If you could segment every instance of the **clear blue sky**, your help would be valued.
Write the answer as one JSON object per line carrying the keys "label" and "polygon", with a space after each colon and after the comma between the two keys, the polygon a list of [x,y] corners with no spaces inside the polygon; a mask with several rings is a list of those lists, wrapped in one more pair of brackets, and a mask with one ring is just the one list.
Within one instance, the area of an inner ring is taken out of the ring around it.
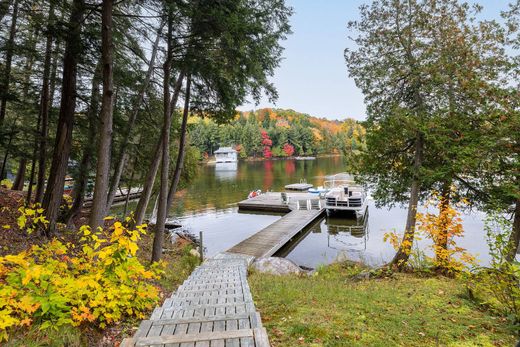
{"label": "clear blue sky", "polygon": [[[358,19],[359,15],[358,6],[364,3],[371,3],[367,0],[287,0],[288,4],[293,7],[295,12],[291,19],[292,33],[282,44],[285,48],[283,55],[284,59],[272,79],[279,93],[279,99],[275,105],[271,104],[265,99],[255,108],[271,107],[290,109],[320,117],[325,117],[331,119],[342,119],[350,117],[360,120],[365,119],[365,108],[362,94],[356,87],[353,80],[349,78],[343,55],[344,48],[353,45],[348,38],[347,21]],[[484,6],[482,17],[486,19],[498,18],[500,10],[505,10],[509,1],[505,0],[482,0],[478,2]],[[239,110],[251,110],[255,107],[254,102],[240,106]]]}

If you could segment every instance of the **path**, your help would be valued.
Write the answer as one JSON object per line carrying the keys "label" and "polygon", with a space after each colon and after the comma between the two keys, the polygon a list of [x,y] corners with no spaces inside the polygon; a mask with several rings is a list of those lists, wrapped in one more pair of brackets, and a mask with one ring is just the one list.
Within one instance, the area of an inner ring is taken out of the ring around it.
{"label": "path", "polygon": [[247,346],[256,347],[265,347],[269,346],[268,338],[259,315],[255,308],[247,280],[247,265],[253,258],[249,257],[220,254],[199,266],[170,298],[166,299],[163,306],[155,309],[150,319],[142,321],[140,326],[133,338],[124,339],[121,347],[137,346],[172,347],[243,347]]}
{"label": "path", "polygon": [[259,315],[255,308],[247,279],[247,269],[249,264],[257,258],[267,257],[272,255],[324,213],[320,200],[314,195],[300,193],[291,196],[276,194],[264,194],[254,199],[239,203],[240,208],[247,207],[252,208],[291,211],[279,220],[231,248],[227,252],[219,254],[196,268],[190,276],[162,306],[155,309],[149,320],[143,320],[134,337],[123,340],[122,347],[138,346],[171,347],[265,347],[270,345]]}

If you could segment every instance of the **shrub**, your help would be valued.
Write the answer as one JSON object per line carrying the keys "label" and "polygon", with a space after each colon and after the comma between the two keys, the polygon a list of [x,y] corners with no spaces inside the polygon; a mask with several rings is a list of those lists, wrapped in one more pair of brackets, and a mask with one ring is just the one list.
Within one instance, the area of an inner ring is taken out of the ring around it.
{"label": "shrub", "polygon": [[[409,245],[410,258],[408,264],[412,269],[422,271],[439,270],[446,274],[451,275],[458,274],[469,266],[475,265],[476,259],[463,248],[458,246],[455,241],[457,237],[462,237],[464,233],[459,210],[466,203],[462,201],[459,205],[453,206],[447,204],[445,208],[441,208],[443,200],[433,193],[433,198],[425,204],[425,213],[417,212],[416,219],[415,241],[421,240],[424,237],[432,241],[431,248],[435,256],[431,257],[417,246],[417,244]],[[384,234],[384,242],[388,241],[392,245],[396,251],[399,249],[402,236],[395,231]],[[437,212],[431,212],[432,205]],[[403,242],[411,242],[407,240]]]}
{"label": "shrub", "polygon": [[485,226],[487,234],[487,240],[489,247],[491,257],[491,261],[489,267],[480,267],[472,269],[467,275],[467,288],[471,297],[500,314],[506,316],[513,324],[520,325],[520,264],[517,260],[507,261],[507,255],[511,246],[509,243],[509,235],[512,229],[512,223],[503,216],[494,212],[486,219]]}
{"label": "shrub", "polygon": [[25,230],[29,235],[40,227],[44,228],[48,225],[48,221],[44,215],[44,210],[40,204],[36,204],[29,206],[22,206],[17,209],[20,213],[17,219],[17,223],[20,230]]}
{"label": "shrub", "polygon": [[102,328],[108,324],[120,321],[125,316],[133,316],[144,319],[144,313],[152,308],[158,299],[158,289],[150,280],[158,278],[159,268],[146,269],[135,256],[138,249],[137,242],[145,231],[146,225],[138,226],[133,230],[128,229],[120,222],[115,222],[111,227],[93,232],[87,225],[79,228],[83,236],[78,246],[55,239],[42,246],[34,246],[29,250],[18,254],[0,257],[0,341],[8,339],[8,328],[19,326],[28,326],[37,322],[41,329],[54,328],[68,324],[77,325],[87,322],[93,323]]}

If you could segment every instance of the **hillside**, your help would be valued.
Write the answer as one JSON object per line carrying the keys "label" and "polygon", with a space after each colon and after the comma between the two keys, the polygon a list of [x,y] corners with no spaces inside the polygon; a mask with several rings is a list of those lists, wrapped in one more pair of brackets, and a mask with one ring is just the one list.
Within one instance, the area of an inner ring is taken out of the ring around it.
{"label": "hillside", "polygon": [[242,158],[249,157],[282,157],[296,155],[306,155],[348,153],[354,150],[359,150],[364,144],[365,128],[355,120],[348,118],[344,120],[330,120],[309,115],[292,110],[264,108],[255,111],[243,112],[238,112],[234,120],[226,124],[219,124],[206,118],[193,117],[190,121],[190,134],[191,144],[199,149],[202,154],[209,156],[221,146],[232,146],[238,150]]}

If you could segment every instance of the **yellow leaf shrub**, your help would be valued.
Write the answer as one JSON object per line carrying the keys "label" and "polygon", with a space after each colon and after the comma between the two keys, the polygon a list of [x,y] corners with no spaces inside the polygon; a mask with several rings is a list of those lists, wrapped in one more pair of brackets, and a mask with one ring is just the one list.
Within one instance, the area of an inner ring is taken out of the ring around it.
{"label": "yellow leaf shrub", "polygon": [[17,223],[20,230],[25,230],[29,235],[40,227],[44,228],[48,225],[48,221],[44,215],[44,210],[40,204],[36,204],[29,206],[21,206],[18,210],[20,214],[17,219]]}
{"label": "yellow leaf shrub", "polygon": [[412,267],[417,268],[432,267],[451,275],[455,274],[476,263],[476,259],[462,247],[457,246],[456,239],[462,237],[464,232],[460,210],[468,203],[463,201],[454,206],[448,203],[444,203],[442,199],[437,193],[433,193],[431,199],[426,202],[425,206],[425,212],[416,212],[415,240],[420,240],[424,237],[432,241],[431,248],[435,256],[431,257],[413,245],[411,241],[407,240],[401,241],[401,236],[395,231],[384,234],[384,242],[389,242],[396,251],[402,246],[411,257]]}
{"label": "yellow leaf shrub", "polygon": [[158,299],[158,288],[150,281],[157,278],[160,271],[157,267],[146,269],[135,256],[138,247],[137,242],[145,231],[146,225],[138,226],[133,230],[127,228],[120,222],[116,222],[105,230],[92,231],[88,226],[81,227],[82,238],[78,246],[55,239],[42,246],[33,246],[30,250],[18,254],[0,257],[0,341],[8,339],[8,328],[39,323],[41,329],[68,324],[79,325],[85,322],[90,322],[102,327],[121,320],[125,316],[134,316],[144,319],[144,312],[152,308]]}

